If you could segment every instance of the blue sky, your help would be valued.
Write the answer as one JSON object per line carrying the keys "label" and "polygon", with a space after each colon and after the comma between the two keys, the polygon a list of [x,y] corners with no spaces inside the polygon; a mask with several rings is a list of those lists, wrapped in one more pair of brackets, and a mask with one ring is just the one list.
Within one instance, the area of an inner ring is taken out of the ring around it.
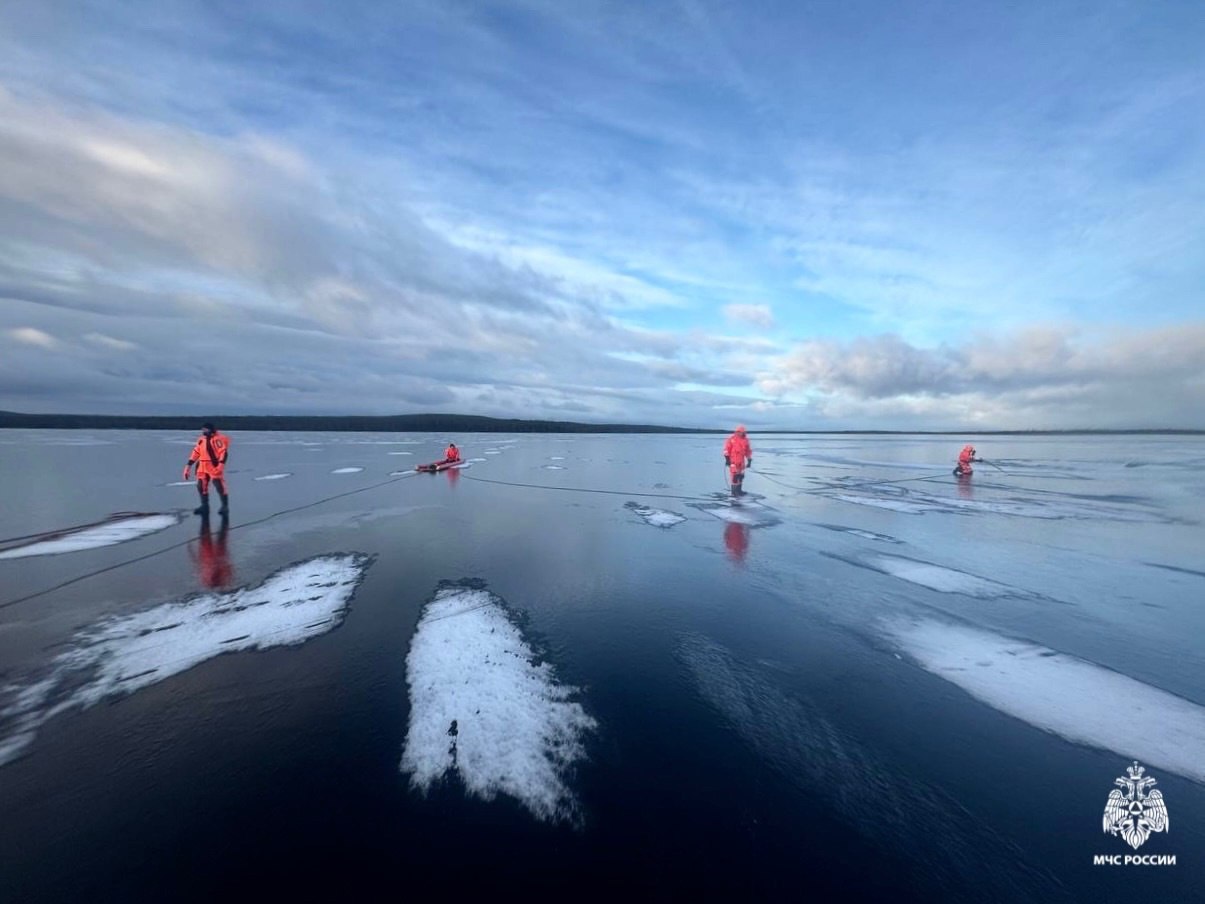
{"label": "blue sky", "polygon": [[0,6],[0,409],[124,413],[397,413],[439,411],[578,420],[794,428],[1029,428],[1205,425],[1205,8],[1199,4],[759,3],[16,3]]}

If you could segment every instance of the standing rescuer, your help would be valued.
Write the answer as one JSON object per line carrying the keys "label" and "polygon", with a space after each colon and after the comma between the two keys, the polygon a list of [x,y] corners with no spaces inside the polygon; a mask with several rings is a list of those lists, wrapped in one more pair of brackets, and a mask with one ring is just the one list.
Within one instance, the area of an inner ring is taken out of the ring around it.
{"label": "standing rescuer", "polygon": [[745,469],[752,465],[752,450],[743,425],[739,425],[734,432],[726,440],[724,446],[724,458],[725,464],[729,470],[729,482],[734,492],[740,492]]}
{"label": "standing rescuer", "polygon": [[189,480],[191,467],[196,464],[197,489],[202,503],[193,513],[205,516],[209,513],[208,491],[211,480],[215,485],[221,501],[220,514],[225,516],[228,512],[228,494],[224,479],[224,467],[227,461],[230,443],[229,438],[218,432],[213,423],[206,422],[202,428],[202,434],[193,449],[183,473],[183,480]]}

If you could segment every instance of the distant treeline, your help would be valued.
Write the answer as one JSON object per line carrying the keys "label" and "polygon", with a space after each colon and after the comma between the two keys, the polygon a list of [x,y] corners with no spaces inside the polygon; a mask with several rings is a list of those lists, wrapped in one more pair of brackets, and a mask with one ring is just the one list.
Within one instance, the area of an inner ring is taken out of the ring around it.
{"label": "distant treeline", "polygon": [[[0,411],[0,428],[176,430],[195,431],[203,422],[211,421],[224,431],[433,432],[444,434],[500,432],[511,433],[598,433],[727,434],[731,428],[686,428],[633,424],[594,424],[560,421],[510,419],[456,414],[425,414],[382,416],[238,416],[211,415],[191,416],[135,416],[56,414],[30,414]],[[750,434],[831,435],[941,435],[964,436],[1100,435],[1205,434],[1205,430],[1177,428],[1143,429],[990,430],[751,430]]]}
{"label": "distant treeline", "polygon": [[480,416],[447,414],[426,414],[383,416],[228,416],[222,415],[180,416],[139,416],[48,414],[28,414],[0,411],[0,428],[179,430],[196,431],[203,422],[211,421],[222,431],[396,432],[480,433],[489,432],[524,433],[718,433],[727,431],[626,424],[589,424],[559,421],[503,419]]}

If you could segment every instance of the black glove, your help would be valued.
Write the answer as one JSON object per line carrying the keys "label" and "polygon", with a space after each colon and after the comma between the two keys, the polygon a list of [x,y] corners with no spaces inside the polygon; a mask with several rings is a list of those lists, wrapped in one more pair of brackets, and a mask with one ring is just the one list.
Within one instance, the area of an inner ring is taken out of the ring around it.
{"label": "black glove", "polygon": [[724,462],[726,467],[730,467],[731,466],[730,457],[726,455],[724,457]]}
{"label": "black glove", "polygon": [[751,457],[747,460],[747,464],[746,467],[751,467],[753,459]]}

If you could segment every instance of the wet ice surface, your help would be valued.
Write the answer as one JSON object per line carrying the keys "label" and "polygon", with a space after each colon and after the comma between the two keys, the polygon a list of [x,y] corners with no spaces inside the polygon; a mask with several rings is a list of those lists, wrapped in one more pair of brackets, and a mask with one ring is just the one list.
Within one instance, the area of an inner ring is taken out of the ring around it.
{"label": "wet ice surface", "polygon": [[1019,900],[1063,900],[1067,896],[1052,876],[1034,862],[1026,862],[1025,852],[992,829],[989,821],[969,811],[939,788],[905,776],[824,716],[822,708],[804,697],[784,694],[763,665],[740,662],[730,651],[703,637],[687,636],[677,651],[704,700],[735,728],[741,737],[779,770],[783,778],[806,791],[816,810],[904,856],[909,864],[944,893],[979,899],[988,880],[995,893],[1005,892]]}
{"label": "wet ice surface", "polygon": [[[1202,437],[752,437],[757,462],[739,499],[721,490],[720,436],[364,435],[234,434],[230,524],[193,518],[72,554],[0,559],[0,866],[14,900],[71,899],[75,882],[95,882],[98,899],[148,898],[190,875],[218,876],[226,893],[306,849],[327,853],[272,891],[301,895],[315,882],[380,888],[404,870],[424,891],[471,890],[532,864],[558,864],[548,879],[559,892],[580,893],[582,876],[613,875],[665,896],[775,897],[807,886],[820,898],[933,900],[1091,900],[1187,900],[1205,881],[1205,867],[1187,853],[1205,848],[1201,714],[1205,701]],[[70,525],[94,526],[116,511],[192,510],[192,481],[164,494],[195,435],[117,430],[74,444],[69,433],[3,432],[0,550]],[[1182,855],[1176,870],[1093,871],[1085,853],[1110,853],[1099,809],[1132,758],[1159,778],[1177,826],[1144,847]],[[294,564],[325,561],[351,549],[377,558],[328,624],[303,599],[238,607]],[[450,440],[475,457],[473,467],[417,476],[386,453],[410,450],[416,463],[439,460]],[[965,441],[1001,466],[959,483],[948,472]],[[432,622],[433,595],[480,594],[482,610]],[[257,837],[257,855],[239,860],[222,838]],[[280,643],[262,639],[257,612],[280,629]],[[139,857],[170,837],[172,858]]]}
{"label": "wet ice surface", "polygon": [[53,555],[58,555],[116,545],[156,533],[176,525],[181,518],[175,514],[141,514],[116,515],[101,523],[66,529],[29,541],[19,543],[0,549],[0,560]]}
{"label": "wet ice surface", "polygon": [[539,662],[501,600],[482,586],[451,586],[442,588],[424,610],[406,660],[411,708],[401,770],[410,775],[412,786],[423,793],[446,776],[456,775],[467,793],[488,801],[503,793],[517,799],[536,817],[546,820],[573,819],[577,805],[565,775],[584,756],[583,735],[596,726],[575,698],[575,689],[559,685],[551,664]]}

